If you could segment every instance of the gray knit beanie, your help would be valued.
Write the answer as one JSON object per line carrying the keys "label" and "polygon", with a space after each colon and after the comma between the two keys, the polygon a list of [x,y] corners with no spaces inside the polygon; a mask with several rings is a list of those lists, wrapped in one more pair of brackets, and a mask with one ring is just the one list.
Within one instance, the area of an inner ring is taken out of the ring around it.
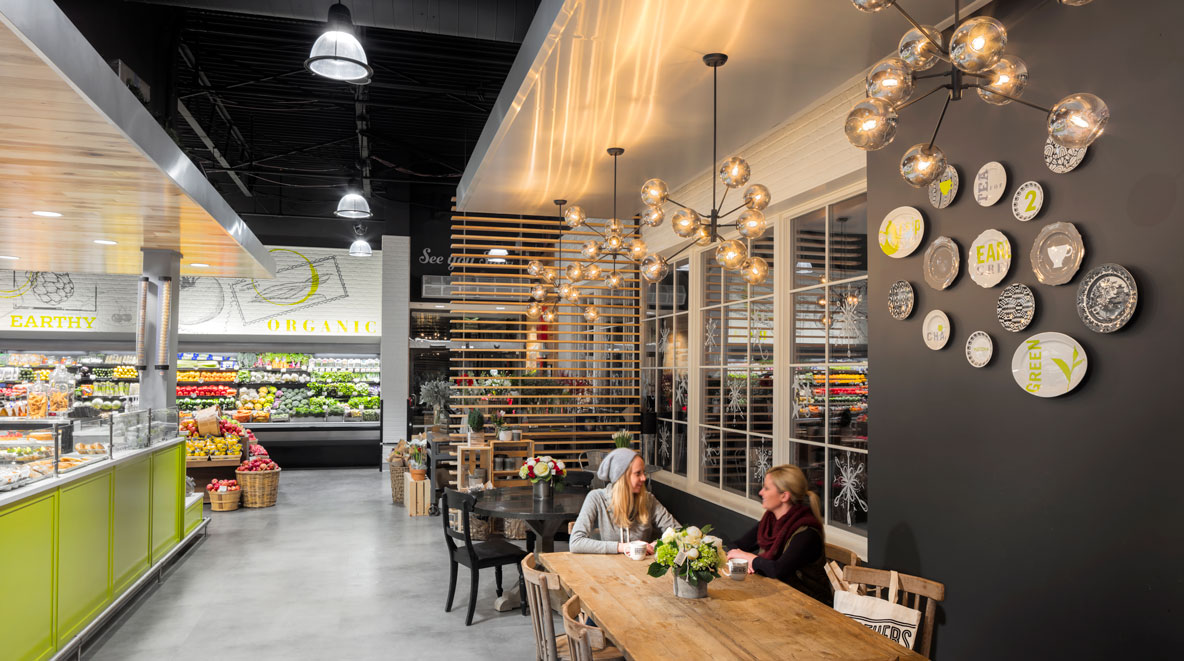
{"label": "gray knit beanie", "polygon": [[598,477],[610,485],[615,483],[622,475],[626,473],[632,460],[639,455],[635,450],[628,448],[617,448],[610,452],[600,464],[597,473]]}

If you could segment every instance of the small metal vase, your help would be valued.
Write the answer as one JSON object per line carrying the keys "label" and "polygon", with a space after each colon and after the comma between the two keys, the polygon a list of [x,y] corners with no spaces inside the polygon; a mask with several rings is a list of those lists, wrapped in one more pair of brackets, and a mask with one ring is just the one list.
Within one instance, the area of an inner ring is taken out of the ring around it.
{"label": "small metal vase", "polygon": [[708,597],[708,582],[699,581],[693,584],[687,580],[677,575],[674,578],[674,596],[689,599],[699,599]]}
{"label": "small metal vase", "polygon": [[549,480],[539,480],[533,483],[533,496],[534,500],[543,501],[552,501],[554,496],[554,491],[553,486]]}

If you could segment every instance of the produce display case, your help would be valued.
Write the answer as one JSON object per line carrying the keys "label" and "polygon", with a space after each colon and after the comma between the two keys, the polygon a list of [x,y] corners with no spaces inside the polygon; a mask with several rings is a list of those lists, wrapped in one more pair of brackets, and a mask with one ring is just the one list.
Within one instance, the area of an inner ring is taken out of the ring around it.
{"label": "produce display case", "polygon": [[139,373],[131,363],[135,357],[130,354],[75,351],[58,351],[50,353],[14,352],[0,353],[0,418],[40,418],[62,416],[72,418],[93,417],[137,408],[139,394]]}

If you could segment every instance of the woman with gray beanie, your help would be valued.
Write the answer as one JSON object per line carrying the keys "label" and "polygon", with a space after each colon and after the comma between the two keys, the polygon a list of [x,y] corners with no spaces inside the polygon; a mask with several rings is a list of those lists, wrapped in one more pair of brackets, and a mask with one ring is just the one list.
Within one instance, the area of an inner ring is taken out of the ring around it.
{"label": "woman with gray beanie", "polygon": [[647,552],[653,552],[652,542],[658,538],[666,528],[677,528],[679,524],[674,518],[645,487],[645,462],[637,452],[629,448],[617,448],[608,454],[599,466],[597,476],[609,486],[591,491],[586,498],[570,536],[569,549],[575,553],[599,553],[603,554],[626,553],[629,542],[639,540],[651,543]]}

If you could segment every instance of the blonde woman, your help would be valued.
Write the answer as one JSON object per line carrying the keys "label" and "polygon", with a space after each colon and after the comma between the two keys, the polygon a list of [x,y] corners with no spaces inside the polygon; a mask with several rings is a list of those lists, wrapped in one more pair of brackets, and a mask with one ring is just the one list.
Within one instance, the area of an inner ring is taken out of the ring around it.
{"label": "blonde woman", "polygon": [[570,536],[569,549],[575,553],[598,553],[603,554],[626,553],[629,542],[641,540],[650,543],[647,550],[652,553],[652,544],[666,528],[679,526],[672,515],[645,488],[646,477],[644,459],[635,451],[628,448],[618,448],[609,453],[600,465],[597,475],[609,486],[591,491],[586,498]]}
{"label": "blonde woman", "polygon": [[728,551],[727,559],[743,559],[749,562],[749,572],[776,578],[796,589],[829,605],[832,599],[832,590],[823,568],[825,561],[825,549],[823,525],[817,495],[810,490],[804,473],[795,465],[781,465],[767,471],[760,494],[765,513],[754,528],[736,542],[736,548]]}

